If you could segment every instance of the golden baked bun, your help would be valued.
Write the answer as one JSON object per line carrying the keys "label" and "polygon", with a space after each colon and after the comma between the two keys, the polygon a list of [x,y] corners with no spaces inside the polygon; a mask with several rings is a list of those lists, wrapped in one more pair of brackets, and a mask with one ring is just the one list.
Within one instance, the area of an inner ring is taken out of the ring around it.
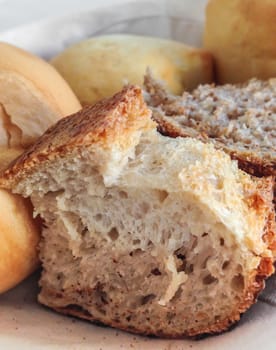
{"label": "golden baked bun", "polygon": [[33,210],[31,203],[25,199],[17,195],[12,194],[3,189],[0,189],[0,206],[1,210],[0,229],[0,293],[1,293],[13,287],[36,269],[38,265],[37,246],[39,239],[39,226],[32,218]]}
{"label": "golden baked bun", "polygon": [[212,59],[209,53],[203,50],[190,47],[178,42],[158,38],[129,35],[109,35],[87,39],[74,45],[55,57],[51,62],[69,84],[83,105],[94,103],[102,98],[110,96],[121,89],[125,82],[141,85],[143,84],[143,78],[148,66],[157,78],[159,78],[166,82],[170,91],[175,94],[181,94],[184,89],[194,89],[198,84],[211,82],[213,77],[212,70]]}
{"label": "golden baked bun", "polygon": [[276,0],[210,0],[206,9],[206,19],[204,39],[204,45],[213,55],[215,59],[216,77],[218,83],[234,83],[243,82],[253,77],[261,79],[276,77]]}
{"label": "golden baked bun", "polygon": [[51,124],[55,122],[61,117],[75,112],[80,109],[80,104],[76,97],[68,85],[64,80],[52,66],[43,60],[25,51],[5,43],[0,43],[0,141],[0,145],[8,145],[8,140],[11,146],[25,146],[31,143],[47,129]]}
{"label": "golden baked bun", "polygon": [[[79,102],[68,85],[52,66],[46,62],[22,50],[5,43],[0,43],[0,168],[1,172],[9,163],[23,152],[25,148],[47,129],[50,125],[65,115],[78,111],[81,107]],[[37,268],[38,264],[37,249],[36,249],[39,239],[40,228],[38,224],[33,218],[33,209],[29,201],[0,188],[0,293],[10,289],[21,281]]]}

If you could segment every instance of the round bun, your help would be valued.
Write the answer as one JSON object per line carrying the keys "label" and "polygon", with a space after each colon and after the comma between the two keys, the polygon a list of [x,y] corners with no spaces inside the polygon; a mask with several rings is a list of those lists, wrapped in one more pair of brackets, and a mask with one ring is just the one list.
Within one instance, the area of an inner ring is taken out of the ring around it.
{"label": "round bun", "polygon": [[219,83],[236,83],[243,82],[253,77],[261,79],[271,78],[276,76],[276,46],[275,42],[276,28],[276,0],[210,0],[207,6],[206,13],[206,19],[204,39],[204,45],[213,55],[215,59],[216,73],[216,78]]}
{"label": "round bun", "polygon": [[170,91],[175,94],[181,94],[185,88],[191,90],[201,83],[212,82],[212,59],[209,53],[203,50],[190,47],[178,42],[163,39],[130,35],[107,35],[86,40],[72,46],[56,57],[51,62],[69,84],[83,105],[85,104],[94,103],[102,98],[112,96],[115,92],[119,91],[126,82],[141,85],[143,84],[143,78],[148,66],[155,76],[165,81]]}
{"label": "round bun", "polygon": [[31,203],[17,195],[12,194],[5,190],[0,189],[0,205],[1,209],[0,230],[1,234],[0,245],[0,294],[13,287],[36,269],[38,265],[37,248],[39,237],[39,225],[34,221],[32,216],[33,210]]}
{"label": "round bun", "polygon": [[2,128],[2,132],[0,131],[0,145],[7,145],[7,138],[3,136],[3,123],[10,136],[10,141],[13,146],[25,146],[31,143],[39,136],[53,123],[64,116],[78,111],[81,107],[79,102],[69,86],[53,67],[45,61],[33,55],[11,45],[4,43],[0,43],[0,129]]}
{"label": "round bun", "polygon": [[[80,109],[81,105],[69,86],[53,67],[46,62],[20,49],[4,43],[0,43],[0,166],[0,170],[3,169],[52,124],[65,115],[73,113]],[[38,266],[37,247],[40,229],[39,224],[33,218],[33,209],[29,201],[0,188],[0,206],[1,210],[0,223],[0,293],[12,288],[30,274]]]}

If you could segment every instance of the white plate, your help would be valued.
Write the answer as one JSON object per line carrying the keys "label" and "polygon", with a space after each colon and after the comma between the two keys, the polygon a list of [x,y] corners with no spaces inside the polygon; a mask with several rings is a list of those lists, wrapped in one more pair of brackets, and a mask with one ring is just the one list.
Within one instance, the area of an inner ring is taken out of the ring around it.
{"label": "white plate", "polygon": [[[146,350],[153,349],[171,350],[190,349],[222,350],[244,349],[257,350],[261,349],[276,350],[276,308],[260,301],[245,314],[239,324],[230,331],[217,336],[209,337],[199,341],[187,340],[166,340],[135,336],[109,328],[96,326],[87,322],[59,315],[37,304],[36,297],[38,290],[37,283],[38,273],[13,290],[0,297],[0,349],[22,350],[47,349],[88,349],[92,350],[140,349]],[[110,7],[103,7],[87,13],[80,13],[69,17],[37,23],[0,34],[0,39],[20,46],[44,57],[48,58],[54,55],[70,44],[89,36],[107,33],[131,33],[157,36],[174,39],[198,46],[200,45],[203,25],[203,11],[206,0],[158,0],[140,1],[122,0],[122,4]],[[271,283],[270,292],[274,288]]]}

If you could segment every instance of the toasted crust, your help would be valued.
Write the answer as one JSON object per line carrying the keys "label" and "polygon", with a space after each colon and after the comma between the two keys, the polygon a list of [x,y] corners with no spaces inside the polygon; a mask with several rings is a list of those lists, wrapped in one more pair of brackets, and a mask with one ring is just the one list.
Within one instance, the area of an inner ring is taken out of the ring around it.
{"label": "toasted crust", "polygon": [[146,129],[155,127],[155,123],[148,118],[150,113],[145,104],[142,98],[142,92],[140,88],[135,86],[127,86],[120,92],[109,99],[103,100],[92,106],[87,106],[77,113],[62,119],[53,126],[31,147],[11,164],[8,169],[1,174],[0,182],[0,186],[7,189],[11,189],[23,178],[34,171],[41,164],[58,156],[63,157],[70,152],[73,148],[89,146],[94,143],[99,143],[106,147],[114,141],[119,142],[127,143],[127,139],[126,135],[132,130]]}

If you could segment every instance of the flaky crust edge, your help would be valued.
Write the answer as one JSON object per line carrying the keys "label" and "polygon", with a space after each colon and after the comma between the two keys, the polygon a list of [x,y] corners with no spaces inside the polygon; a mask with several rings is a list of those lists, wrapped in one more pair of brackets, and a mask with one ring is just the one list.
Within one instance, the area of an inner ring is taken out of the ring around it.
{"label": "flaky crust edge", "polygon": [[147,130],[156,128],[156,124],[151,118],[151,112],[147,107],[143,99],[142,91],[138,86],[128,85],[121,91],[110,98],[101,101],[92,106],[86,106],[81,111],[60,120],[46,131],[31,147],[9,165],[8,168],[0,172],[0,187],[11,190],[22,180],[27,178],[30,174],[34,173],[41,164],[46,163],[58,157],[60,158],[64,157],[74,149],[95,144],[101,145],[101,147],[108,147],[114,142],[120,143],[122,147],[127,147],[129,142],[128,134],[134,131],[141,130]]}

